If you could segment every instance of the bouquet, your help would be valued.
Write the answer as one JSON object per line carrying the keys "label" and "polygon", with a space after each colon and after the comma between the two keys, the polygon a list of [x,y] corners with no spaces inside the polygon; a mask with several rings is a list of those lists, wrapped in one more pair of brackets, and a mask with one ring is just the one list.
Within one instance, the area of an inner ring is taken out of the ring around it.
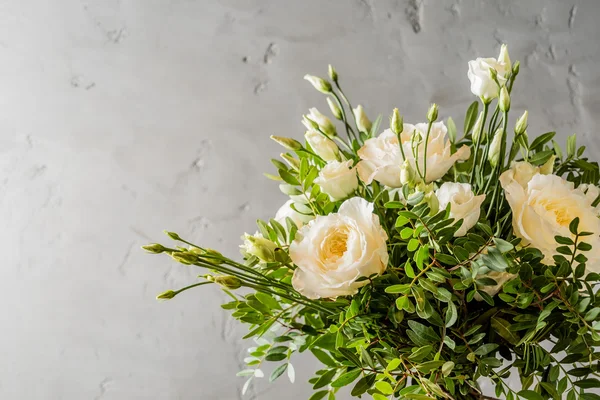
{"label": "bouquet", "polygon": [[[310,400],[333,399],[343,386],[352,396],[385,399],[530,399],[600,399],[593,390],[600,387],[600,354],[594,350],[600,342],[600,297],[595,286],[600,279],[600,196],[598,163],[587,160],[574,135],[567,138],[565,151],[550,132],[534,137],[528,133],[527,111],[509,124],[510,96],[519,72],[519,62],[512,63],[504,44],[498,58],[479,58],[469,62],[468,77],[477,100],[468,107],[461,131],[451,118],[441,121],[434,103],[419,124],[404,123],[398,108],[392,111],[388,129],[380,128],[380,117],[373,124],[360,104],[354,109],[343,91],[336,70],[330,66],[328,80],[308,75],[304,77],[324,95],[336,123],[313,107],[303,118],[305,142],[277,136],[270,137],[285,148],[280,160],[272,160],[277,173],[267,174],[289,198],[270,221],[257,220],[258,232],[244,235],[240,262],[167,231],[177,245],[151,244],[143,248],[151,253],[164,253],[183,265],[202,268],[198,283],[159,294],[158,299],[170,299],[196,286],[217,285],[231,298],[222,307],[250,328],[244,338],[255,339],[240,375],[247,378],[244,392],[253,379],[263,378],[268,362],[271,382],[285,374],[294,382],[293,354],[310,351],[322,365],[310,381],[315,391]],[[506,380],[512,376],[521,379],[517,388]]]}

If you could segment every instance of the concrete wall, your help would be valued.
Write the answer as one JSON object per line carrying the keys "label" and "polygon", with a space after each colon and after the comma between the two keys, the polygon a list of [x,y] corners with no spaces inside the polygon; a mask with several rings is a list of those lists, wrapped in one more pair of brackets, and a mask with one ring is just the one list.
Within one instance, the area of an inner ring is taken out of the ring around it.
{"label": "concrete wall", "polygon": [[[163,239],[162,229],[174,230],[202,244],[236,255],[241,233],[254,230],[254,219],[269,217],[285,199],[275,184],[261,177],[281,150],[267,138],[270,134],[302,136],[300,118],[310,105],[326,110],[325,99],[301,78],[306,72],[325,76],[328,62],[336,66],[353,103],[361,102],[372,117],[398,106],[408,123],[423,120],[429,103],[438,102],[441,116],[461,121],[471,97],[465,63],[477,56],[496,56],[501,42],[508,42],[512,59],[523,62],[513,99],[513,110],[530,109],[530,135],[557,129],[561,139],[576,131],[594,156],[600,156],[596,125],[600,120],[600,3],[596,0],[475,1],[463,0],[299,0],[5,0],[0,3],[0,290],[4,305],[0,318],[0,397],[8,399],[124,400],[135,399],[238,399],[243,379],[235,377],[248,345],[239,340],[244,331],[218,307],[224,296],[214,287],[201,288],[166,304],[154,301],[156,293],[188,284],[196,273],[161,257],[145,255],[138,246]],[[311,389],[305,382],[317,365],[310,357],[297,360],[297,383],[253,386],[247,399],[307,399]]]}

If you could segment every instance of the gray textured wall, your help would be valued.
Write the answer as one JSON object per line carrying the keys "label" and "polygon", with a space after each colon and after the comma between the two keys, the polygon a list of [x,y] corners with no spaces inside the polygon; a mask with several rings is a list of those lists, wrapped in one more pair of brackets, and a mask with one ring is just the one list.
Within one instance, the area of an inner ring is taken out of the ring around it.
{"label": "gray textured wall", "polygon": [[[530,135],[556,129],[562,138],[576,131],[595,155],[600,155],[596,132],[600,109],[600,3],[596,0],[509,1],[427,0],[296,1],[270,0],[8,0],[0,2],[0,236],[1,250],[0,286],[4,305],[0,318],[0,397],[16,399],[223,399],[238,399],[243,378],[235,378],[247,345],[239,341],[243,331],[218,307],[224,296],[214,287],[202,288],[167,303],[156,303],[155,293],[191,282],[196,272],[138,250],[140,245],[163,239],[161,229],[175,230],[202,244],[236,254],[241,232],[253,230],[255,217],[269,218],[286,198],[260,173],[271,170],[269,160],[281,150],[267,138],[270,134],[301,136],[300,116],[311,105],[327,110],[324,99],[301,78],[306,73],[325,75],[328,62],[336,66],[352,100],[363,103],[372,117],[398,106],[408,122],[422,120],[430,102],[438,102],[443,116],[453,115],[460,122],[471,97],[465,63],[476,56],[496,56],[500,42],[508,42],[512,60],[521,59],[522,67],[513,98],[513,109],[530,108]],[[258,385],[252,388],[247,399],[306,399],[311,388],[305,383],[316,364],[308,357],[297,361],[297,384]]]}

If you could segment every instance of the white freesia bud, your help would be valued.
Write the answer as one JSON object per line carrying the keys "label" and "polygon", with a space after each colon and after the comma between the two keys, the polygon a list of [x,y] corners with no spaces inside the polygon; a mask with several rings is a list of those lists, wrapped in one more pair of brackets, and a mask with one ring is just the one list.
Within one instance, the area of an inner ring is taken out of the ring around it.
{"label": "white freesia bud", "polygon": [[503,86],[500,91],[500,95],[498,103],[498,105],[501,111],[508,112],[510,109],[510,96],[508,92],[508,89],[504,86]]}
{"label": "white freesia bud", "polygon": [[275,215],[275,220],[280,223],[284,226],[286,226],[286,218],[290,218],[294,222],[297,227],[300,227],[314,218],[314,216],[302,214],[296,211],[292,207],[292,203],[298,209],[304,207],[301,205],[296,205],[293,200],[289,200],[281,206]]}
{"label": "white freesia bud", "polygon": [[354,197],[344,202],[336,213],[318,217],[300,229],[296,238],[289,246],[289,256],[297,267],[292,278],[292,285],[299,292],[310,299],[321,298],[330,298],[355,294],[359,288],[369,283],[367,279],[356,282],[359,277],[367,277],[385,272],[388,262],[387,242],[388,237],[381,225],[378,216],[373,213],[373,204],[359,197]]}
{"label": "white freesia bud", "polygon": [[364,132],[366,133],[370,132],[372,125],[371,121],[368,118],[366,114],[362,105],[358,105],[354,110],[354,112],[356,124],[360,132]]}
{"label": "white freesia bud", "polygon": [[332,113],[336,119],[341,120],[343,119],[343,115],[341,110],[337,104],[330,98],[332,97],[327,97],[327,102],[330,109]]}
{"label": "white freesia bud", "polygon": [[297,150],[302,149],[302,144],[294,139],[282,137],[271,135],[270,138],[287,149],[293,151]]}
{"label": "white freesia bud", "polygon": [[308,115],[304,117],[302,121],[306,128],[310,130],[316,128],[312,122],[316,123],[317,127],[328,136],[334,136],[337,134],[336,129],[331,120],[321,113],[315,108],[311,108]]}
{"label": "white freesia bud", "polygon": [[483,112],[480,112],[479,116],[474,125],[472,133],[472,139],[473,143],[479,143],[480,139],[480,134],[483,134],[482,130],[483,120]]}
{"label": "white freesia bud", "polygon": [[497,61],[500,63],[505,65],[507,69],[511,69],[511,62],[506,44],[502,44],[501,47],[499,55]]}
{"label": "white freesia bud", "polygon": [[579,218],[579,230],[592,233],[592,235],[585,237],[584,241],[591,245],[592,249],[584,254],[589,260],[586,264],[588,271],[600,272],[600,222],[597,211],[583,192],[572,183],[559,176],[553,175],[534,174],[525,187],[514,179],[514,173],[510,170],[506,170],[499,179],[509,205],[512,211],[512,221],[513,231],[516,237],[521,238],[521,246],[531,246],[541,251],[544,256],[543,263],[554,266],[553,256],[557,254],[555,236],[573,237],[568,227],[575,217]]}
{"label": "white freesia bud", "polygon": [[436,192],[440,208],[445,209],[450,203],[450,217],[456,220],[463,219],[462,225],[455,233],[455,237],[463,236],[478,222],[480,215],[481,205],[485,199],[485,194],[475,196],[473,192],[470,184],[464,183],[444,182]]}
{"label": "white freesia bud", "polygon": [[326,161],[334,161],[338,159],[339,149],[337,145],[330,139],[329,139],[320,133],[313,130],[310,130],[305,133],[305,138],[315,153],[319,156]]}
{"label": "white freesia bud", "polygon": [[[496,79],[502,87],[506,82],[506,74],[511,71],[510,61],[508,58],[508,53],[506,49],[502,50],[498,59],[492,58],[478,58],[469,62],[468,77],[471,83],[471,90],[473,94],[481,98],[483,102],[488,103],[499,95],[499,88]],[[495,80],[493,76],[495,74]]]}
{"label": "white freesia bud", "polygon": [[330,83],[321,78],[314,76],[310,75],[306,75],[305,74],[304,79],[308,81],[312,84],[314,88],[321,92],[325,94],[327,94],[331,93],[332,89],[332,87]]}
{"label": "white freesia bud", "polygon": [[278,247],[275,243],[265,238],[257,232],[255,235],[250,235],[246,233],[242,237],[244,244],[239,246],[243,252],[255,256],[261,260],[265,262],[271,262],[275,261],[275,249]]}
{"label": "white freesia bud", "polygon": [[493,139],[489,149],[488,160],[493,167],[497,165],[500,157],[501,145],[502,147],[503,132],[500,127],[496,132]]}
{"label": "white freesia bud", "polygon": [[401,134],[403,130],[403,119],[401,115],[399,113],[398,108],[394,108],[394,109],[390,118],[390,129],[397,135]]}
{"label": "white freesia bud", "polygon": [[402,185],[411,184],[413,184],[416,176],[414,169],[408,160],[405,160],[402,165],[400,169],[400,181]]}
{"label": "white freesia bud", "polygon": [[319,173],[319,176],[313,181],[320,187],[322,192],[330,196],[331,200],[336,201],[344,199],[353,193],[358,188],[358,179],[356,173],[356,169],[352,166],[353,160],[349,160],[344,162],[334,161],[329,162]]}
{"label": "white freesia bud", "polygon": [[433,103],[430,107],[428,111],[427,116],[428,121],[433,122],[436,120],[437,120],[438,114],[438,108],[437,104]]}
{"label": "white freesia bud", "polygon": [[525,111],[522,115],[517,121],[515,128],[515,133],[518,135],[522,134],[526,131],[528,122],[528,111]]}

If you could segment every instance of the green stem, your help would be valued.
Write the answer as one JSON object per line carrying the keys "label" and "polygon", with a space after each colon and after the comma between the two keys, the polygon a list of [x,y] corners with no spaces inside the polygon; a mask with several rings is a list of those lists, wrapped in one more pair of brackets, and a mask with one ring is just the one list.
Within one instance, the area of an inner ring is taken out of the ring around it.
{"label": "green stem", "polygon": [[486,121],[489,107],[489,102],[484,102],[483,105],[484,109],[483,110],[483,118],[482,123],[479,130],[476,144],[474,152],[473,164],[471,172],[470,180],[470,184],[473,185],[476,168],[478,160],[478,155],[479,149],[481,142]]}
{"label": "green stem", "polygon": [[428,143],[433,121],[429,121],[428,125],[428,129],[426,135],[424,148],[423,163],[424,164],[423,169],[423,180],[425,183],[427,182],[426,177],[427,177],[426,173],[427,169],[427,155]]}
{"label": "green stem", "polygon": [[207,281],[205,282],[201,282],[187,286],[178,290],[174,291],[175,295],[177,295],[189,289],[199,286],[210,284],[214,283],[213,282]]}
{"label": "green stem", "polygon": [[[350,140],[355,139],[356,139],[356,135],[354,131],[350,125],[349,124],[347,120],[345,109],[339,97],[336,93],[332,91],[331,93],[332,95],[335,99],[337,104],[341,111],[342,115],[342,120],[344,123],[347,135]],[[337,87],[337,82],[336,85]],[[338,88],[339,90],[339,85]]]}

